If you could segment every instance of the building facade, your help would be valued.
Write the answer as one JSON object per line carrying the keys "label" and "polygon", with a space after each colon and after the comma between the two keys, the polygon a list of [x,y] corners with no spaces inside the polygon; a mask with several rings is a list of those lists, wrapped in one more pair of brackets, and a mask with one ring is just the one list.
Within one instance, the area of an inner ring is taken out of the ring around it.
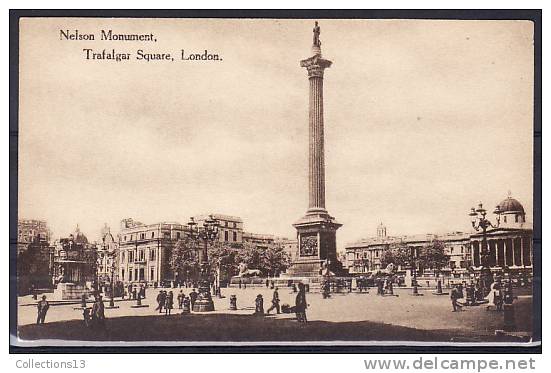
{"label": "building facade", "polygon": [[102,284],[111,283],[111,280],[116,281],[118,280],[118,242],[111,233],[109,228],[106,223],[101,232],[101,238],[97,245],[97,267],[98,281]]}
{"label": "building facade", "polygon": [[[443,242],[445,253],[449,258],[448,265],[444,270],[458,272],[481,269],[481,257],[484,234],[480,232],[452,232],[438,235],[432,234],[401,236],[386,236],[386,228],[381,224],[377,229],[377,236],[368,238],[346,245],[346,263],[351,274],[358,274],[376,271],[381,269],[381,258],[384,251],[395,245],[404,245],[411,248],[418,249],[425,247],[436,241]],[[499,213],[496,217],[499,222],[499,226],[488,229],[486,233],[487,244],[490,252],[490,264],[492,271],[496,272],[506,270],[532,272],[532,226],[527,222],[523,206],[516,200],[509,196],[498,205]]]}
{"label": "building facade", "polygon": [[215,214],[200,215],[193,217],[198,224],[200,228],[206,219],[210,216],[218,221],[219,227],[219,232],[218,239],[220,242],[241,244],[243,241],[243,220],[239,217],[213,213]]}
{"label": "building facade", "polygon": [[118,280],[127,283],[137,283],[160,284],[165,281],[173,281],[173,275],[169,263],[171,250],[179,239],[183,239],[188,229],[187,226],[173,222],[166,222],[147,225],[130,219],[125,219],[121,221],[121,229],[118,238]]}
{"label": "building facade", "polygon": [[18,219],[18,226],[17,251],[19,254],[27,249],[29,244],[35,242],[45,242],[49,243],[51,238],[51,233],[48,227],[47,222],[43,220],[31,219]]}

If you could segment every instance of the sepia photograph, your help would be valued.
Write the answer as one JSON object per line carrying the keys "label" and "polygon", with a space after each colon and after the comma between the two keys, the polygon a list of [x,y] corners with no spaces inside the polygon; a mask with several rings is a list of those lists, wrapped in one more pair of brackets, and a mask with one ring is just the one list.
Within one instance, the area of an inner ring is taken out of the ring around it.
{"label": "sepia photograph", "polygon": [[42,16],[17,18],[17,65],[10,68],[17,85],[16,123],[11,122],[10,139],[13,155],[10,177],[15,179],[10,245],[14,323],[10,344],[22,347],[59,346],[339,346],[417,345],[422,346],[540,346],[541,337],[541,262],[541,195],[541,137],[541,117],[537,110],[541,50],[535,50],[538,24],[524,16],[491,19],[316,17],[174,17]]}

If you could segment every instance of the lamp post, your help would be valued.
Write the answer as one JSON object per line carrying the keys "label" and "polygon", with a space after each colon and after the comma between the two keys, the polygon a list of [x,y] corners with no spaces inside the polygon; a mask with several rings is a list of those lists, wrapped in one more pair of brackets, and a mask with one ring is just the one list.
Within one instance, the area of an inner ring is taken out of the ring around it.
{"label": "lamp post", "polygon": [[[491,271],[489,262],[490,256],[489,247],[487,241],[487,229],[491,227],[495,228],[499,227],[500,221],[500,215],[501,211],[498,205],[493,212],[496,216],[496,223],[495,225],[486,218],[487,212],[483,207],[482,203],[479,203],[478,208],[471,208],[469,215],[471,218],[472,227],[477,231],[482,231],[482,240],[480,250],[480,262],[481,266],[480,275],[480,286],[485,297],[490,291],[489,287],[493,281],[493,276]],[[475,259],[473,256],[473,264]]]}
{"label": "lamp post", "polygon": [[111,279],[110,283],[111,291],[109,305],[109,307],[113,308],[115,307],[114,302],[115,293],[114,278],[115,263],[113,258],[110,269],[111,273]]}
{"label": "lamp post", "polygon": [[410,256],[411,260],[410,260],[412,268],[413,276],[413,286],[412,295],[417,296],[421,295],[418,292],[417,276],[416,253],[417,255],[416,248],[411,246],[410,251]]}
{"label": "lamp post", "polygon": [[191,217],[188,223],[190,239],[202,240],[204,244],[200,256],[200,276],[198,290],[198,297],[193,307],[193,312],[201,312],[214,311],[214,305],[210,290],[210,273],[208,259],[208,242],[216,239],[218,235],[219,222],[210,215],[203,221],[203,227],[199,228],[193,217]]}

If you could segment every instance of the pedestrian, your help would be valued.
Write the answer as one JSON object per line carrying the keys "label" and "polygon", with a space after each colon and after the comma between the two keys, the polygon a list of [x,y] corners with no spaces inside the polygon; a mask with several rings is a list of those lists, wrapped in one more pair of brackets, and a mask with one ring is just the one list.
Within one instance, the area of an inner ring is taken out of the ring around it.
{"label": "pedestrian", "polygon": [[384,284],[382,279],[380,278],[378,278],[377,281],[377,286],[378,290],[377,291],[377,295],[383,296],[384,294]]}
{"label": "pedestrian", "polygon": [[307,305],[305,291],[305,287],[303,283],[299,283],[298,286],[298,292],[295,301],[295,310],[297,321],[301,323],[306,323],[307,321],[306,313]]}
{"label": "pedestrian", "polygon": [[322,287],[323,291],[322,295],[323,299],[326,299],[330,297],[330,289],[331,285],[329,280],[325,280],[323,283]]}
{"label": "pedestrian", "polygon": [[270,289],[274,289],[275,288],[275,284],[274,280],[271,280],[270,285]]}
{"label": "pedestrian", "polygon": [[388,294],[390,295],[394,295],[393,290],[393,283],[391,279],[389,279],[388,282],[387,286]]}
{"label": "pedestrian", "polygon": [[196,302],[198,295],[195,288],[194,287],[192,291],[189,295],[191,304],[192,311],[193,310],[195,302]]}
{"label": "pedestrian", "polygon": [[254,315],[259,316],[260,316],[264,315],[263,300],[263,298],[261,294],[258,294],[255,300],[255,310]]}
{"label": "pedestrian", "polygon": [[269,314],[271,310],[275,309],[278,315],[282,311],[280,310],[280,306],[279,302],[280,302],[278,291],[278,287],[275,287],[275,289],[273,293],[272,301],[272,305],[267,309],[266,313]]}
{"label": "pedestrian", "polygon": [[146,289],[144,284],[141,284],[140,288],[140,292],[142,299],[145,299],[146,297]]}
{"label": "pedestrian", "polygon": [[36,324],[44,324],[47,312],[49,308],[49,303],[46,299],[46,295],[43,295],[41,300],[37,303],[37,319]]}
{"label": "pedestrian", "polygon": [[458,304],[457,300],[459,297],[459,291],[457,285],[454,285],[450,294],[450,298],[452,303],[452,308],[453,308],[452,312],[460,311],[462,310],[462,306]]}
{"label": "pedestrian", "polygon": [[133,287],[133,291],[132,293],[133,299],[137,299],[137,295],[138,291],[137,292],[137,287]]}
{"label": "pedestrian", "polygon": [[157,300],[158,306],[155,310],[159,310],[159,313],[161,313],[165,303],[165,295],[163,290],[160,290],[158,295],[156,299]]}
{"label": "pedestrian", "polygon": [[133,291],[133,285],[131,284],[129,284],[127,288],[128,290],[128,298],[131,299],[132,299]]}
{"label": "pedestrian", "polygon": [[242,287],[242,282],[240,278],[238,282],[239,289],[243,288]]}
{"label": "pedestrian", "polygon": [[92,315],[93,325],[97,326],[98,328],[105,329],[105,319],[104,304],[101,295],[97,295],[91,311]]}
{"label": "pedestrian", "polygon": [[182,313],[183,314],[189,314],[191,309],[190,308],[190,300],[188,296],[184,296],[183,302]]}
{"label": "pedestrian", "polygon": [[183,303],[185,296],[185,295],[181,289],[180,292],[177,297],[178,304],[178,308],[181,309],[182,309]]}
{"label": "pedestrian", "polygon": [[165,313],[166,315],[170,315],[173,307],[173,292],[171,291],[169,291],[166,297],[165,308]]}
{"label": "pedestrian", "polygon": [[269,286],[269,279],[267,278],[265,282],[266,288],[270,287]]}

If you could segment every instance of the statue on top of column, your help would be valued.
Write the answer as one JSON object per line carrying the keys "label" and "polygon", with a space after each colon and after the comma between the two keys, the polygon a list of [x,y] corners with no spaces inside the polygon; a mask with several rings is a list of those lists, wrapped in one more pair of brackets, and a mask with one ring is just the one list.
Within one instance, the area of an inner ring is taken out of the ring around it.
{"label": "statue on top of column", "polygon": [[319,38],[320,32],[320,28],[317,21],[315,21],[315,26],[313,30],[313,46],[321,47],[321,42]]}

